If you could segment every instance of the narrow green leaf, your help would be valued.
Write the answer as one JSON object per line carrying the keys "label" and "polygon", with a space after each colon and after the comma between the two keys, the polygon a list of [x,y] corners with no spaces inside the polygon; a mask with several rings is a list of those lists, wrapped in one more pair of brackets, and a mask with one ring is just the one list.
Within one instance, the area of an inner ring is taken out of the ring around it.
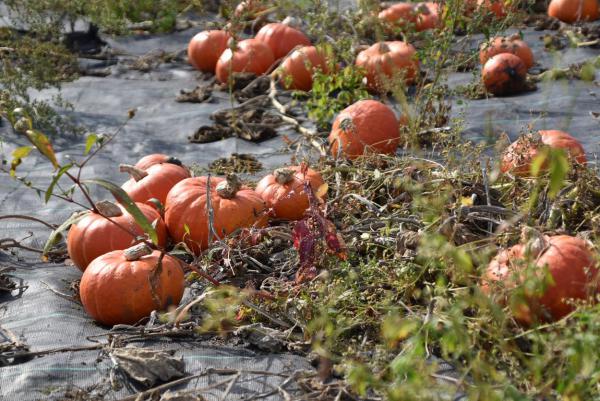
{"label": "narrow green leaf", "polygon": [[85,148],[84,155],[87,155],[90,151],[93,145],[98,142],[98,135],[93,133],[92,132],[86,139],[86,143]]}
{"label": "narrow green leaf", "polygon": [[124,190],[118,186],[108,181],[101,179],[91,179],[83,181],[84,184],[95,184],[101,186],[111,192],[111,193],[115,198],[127,211],[133,217],[136,222],[149,237],[154,244],[158,244],[158,237],[156,231],[150,222]]}
{"label": "narrow green leaf", "polygon": [[549,197],[553,199],[564,186],[564,182],[570,168],[569,161],[567,157],[566,152],[562,149],[552,149],[550,153],[550,180]]}
{"label": "narrow green leaf", "polygon": [[51,183],[47,189],[45,195],[45,203],[47,203],[52,195],[55,187],[58,182],[64,173],[68,171],[73,165],[74,164],[70,163],[66,165],[60,168],[60,169],[55,175],[54,173],[53,179]]}
{"label": "narrow green leaf", "polygon": [[540,173],[549,156],[548,153],[549,148],[548,147],[544,147],[540,153],[535,157],[531,164],[531,165],[530,169],[532,176],[537,177]]}
{"label": "narrow green leaf", "polygon": [[70,217],[51,233],[43,249],[43,257],[46,257],[49,251],[60,241],[62,232],[66,230],[69,226],[76,223],[84,217],[89,211],[84,211],[80,212],[73,213]]}
{"label": "narrow green leaf", "polygon": [[42,133],[36,130],[27,130],[26,135],[29,140],[52,164],[56,168],[60,167],[57,160],[51,143],[46,136]]}

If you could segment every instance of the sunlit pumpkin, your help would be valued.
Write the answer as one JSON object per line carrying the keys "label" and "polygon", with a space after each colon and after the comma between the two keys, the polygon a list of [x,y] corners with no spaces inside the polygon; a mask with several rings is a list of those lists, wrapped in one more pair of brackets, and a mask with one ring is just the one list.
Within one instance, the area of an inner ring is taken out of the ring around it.
{"label": "sunlit pumpkin", "polygon": [[187,51],[189,63],[197,69],[206,72],[210,72],[214,73],[217,62],[222,53],[227,49],[227,44],[231,37],[226,31],[220,30],[211,30],[209,31],[204,31],[197,34],[190,40]]}
{"label": "sunlit pumpkin", "polygon": [[318,190],[324,183],[320,173],[309,168],[304,168],[301,166],[292,166],[279,169],[261,179],[257,185],[256,192],[260,195],[275,218],[291,220],[298,220],[302,218],[306,210],[309,206],[309,198],[305,191],[305,183],[307,181],[316,195]]}
{"label": "sunlit pumpkin", "polygon": [[132,325],[147,317],[155,310],[164,311],[170,306],[177,306],[181,300],[185,287],[184,274],[180,263],[176,258],[166,255],[160,260],[160,251],[140,251],[140,246],[129,249],[113,251],[105,254],[93,260],[83,274],[80,285],[80,296],[84,309],[93,319],[102,324],[109,326],[120,324]]}
{"label": "sunlit pumpkin", "polygon": [[146,203],[150,199],[154,198],[164,204],[167,194],[173,186],[182,180],[190,176],[189,171],[184,167],[171,163],[153,164],[144,170],[138,168],[134,166],[123,164],[120,165],[120,171],[130,174],[131,178],[121,186],[125,190],[132,200],[136,202]]}
{"label": "sunlit pumpkin", "polygon": [[344,157],[353,159],[369,152],[385,154],[395,154],[400,141],[399,124],[405,121],[399,122],[391,108],[376,100],[361,100],[341,111],[335,118],[331,132],[328,138],[331,152],[334,157]]}
{"label": "sunlit pumpkin", "polygon": [[422,31],[438,27],[440,22],[439,12],[439,8],[437,4],[432,2],[423,2],[419,3],[400,3],[394,4],[380,12],[378,18],[385,23],[393,27],[405,28],[409,26],[414,26],[416,31]]}
{"label": "sunlit pumpkin", "polygon": [[572,23],[580,21],[593,21],[600,18],[600,3],[596,0],[552,0],[548,8],[548,15],[567,23]]}
{"label": "sunlit pumpkin", "polygon": [[414,82],[419,70],[419,63],[416,57],[416,49],[411,45],[402,41],[379,42],[359,53],[356,60],[356,65],[362,68],[365,74],[368,88],[374,91],[385,91],[385,89],[390,87],[390,83],[397,77],[403,78],[405,84],[410,85]]}
{"label": "sunlit pumpkin", "polygon": [[509,53],[518,56],[524,63],[527,69],[533,67],[534,63],[534,56],[529,46],[522,40],[521,40],[519,35],[514,35],[509,37],[497,37],[491,40],[490,42],[482,44],[480,48],[480,61],[483,66],[492,57],[498,54]]}
{"label": "sunlit pumpkin", "polygon": [[477,2],[479,10],[492,13],[498,18],[503,18],[507,16],[509,12],[513,10],[514,6],[512,6],[505,0],[478,0]]}
{"label": "sunlit pumpkin", "polygon": [[157,164],[169,163],[183,167],[189,170],[178,158],[164,154],[160,154],[152,154],[145,156],[138,160],[138,161],[134,166],[139,169],[144,170],[148,169],[151,166]]}
{"label": "sunlit pumpkin", "polygon": [[283,23],[271,23],[262,27],[256,35],[256,40],[263,42],[272,50],[275,60],[286,56],[293,49],[298,46],[311,46],[311,41],[302,31]]}
{"label": "sunlit pumpkin", "polygon": [[[501,171],[505,173],[510,173],[516,176],[526,176],[530,175],[531,164],[539,153],[543,146],[548,146],[554,148],[560,148],[566,150],[570,157],[578,163],[583,164],[587,162],[584,149],[580,142],[568,133],[560,130],[543,130],[535,134],[522,136],[514,142],[503,152],[501,166]],[[548,166],[541,166],[544,168]]]}
{"label": "sunlit pumpkin", "polygon": [[[513,299],[510,306],[515,318],[520,322],[528,325],[536,321],[555,321],[572,312],[576,307],[569,300],[588,300],[600,291],[597,260],[589,244],[582,239],[566,235],[550,236],[535,235],[524,243],[516,245],[509,249],[501,251],[490,263],[483,277],[483,291],[488,294],[502,294],[501,288],[513,292],[519,285],[524,290],[521,299]],[[526,274],[527,261],[534,266],[533,277],[539,280],[543,279],[543,269],[547,268],[551,279],[545,283],[547,287],[536,290],[531,285],[527,286],[527,278],[532,276]],[[502,297],[498,301],[504,303],[508,301]]]}
{"label": "sunlit pumpkin", "polygon": [[[90,262],[99,256],[112,251],[126,249],[137,242],[135,237],[144,235],[143,231],[133,218],[122,206],[107,201],[97,202],[96,207],[101,214],[90,212],[70,227],[67,238],[67,247],[69,256],[72,261],[80,270],[85,271]],[[166,246],[167,234],[165,225],[158,212],[150,206],[137,202],[138,207],[150,222],[156,222],[155,227],[159,241],[159,245]],[[120,227],[125,228],[132,232],[134,236]],[[119,226],[110,221],[105,217],[108,217]]]}
{"label": "sunlit pumpkin", "polygon": [[325,54],[320,50],[313,46],[305,46],[295,50],[283,61],[279,70],[282,84],[286,89],[290,89],[306,91],[310,91],[312,87],[314,73],[318,70],[324,73],[328,73],[328,68]]}
{"label": "sunlit pumpkin", "polygon": [[504,96],[517,94],[525,90],[526,86],[527,68],[523,60],[514,54],[506,53],[501,53],[490,58],[485,64],[482,71],[482,77],[486,90],[491,93],[498,96]]}
{"label": "sunlit pumpkin", "polygon": [[267,72],[274,63],[275,59],[271,50],[266,44],[256,39],[246,39],[237,43],[234,50],[228,48],[223,52],[218,61],[216,67],[216,76],[218,80],[223,83],[227,83],[231,73],[237,73],[246,72],[253,73],[257,75],[261,75]]}
{"label": "sunlit pumpkin", "polygon": [[[185,242],[193,252],[198,253],[209,246],[209,236],[212,240],[221,239],[241,228],[264,226],[268,220],[265,203],[255,191],[242,185],[237,177],[228,175],[227,179],[212,177],[197,177],[185,179],[173,187],[167,197],[165,208],[165,220],[169,232],[177,242]],[[212,218],[213,232],[209,232],[209,223]],[[207,196],[210,202],[207,205]]]}

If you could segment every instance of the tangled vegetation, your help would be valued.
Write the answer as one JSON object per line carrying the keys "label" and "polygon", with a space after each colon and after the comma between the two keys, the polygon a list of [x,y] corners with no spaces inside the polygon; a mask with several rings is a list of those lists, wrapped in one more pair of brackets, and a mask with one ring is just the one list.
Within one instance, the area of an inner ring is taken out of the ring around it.
{"label": "tangled vegetation", "polygon": [[[302,149],[297,155],[322,175],[326,183],[323,194],[312,194],[311,205],[302,224],[277,221],[265,228],[242,231],[213,244],[198,257],[181,244],[168,251],[193,266],[187,281],[206,284],[199,313],[181,307],[160,317],[172,328],[185,321],[194,322],[194,332],[231,335],[238,326],[256,322],[285,333],[285,349],[311,357],[322,381],[309,384],[326,399],[409,400],[437,400],[463,393],[471,400],[557,400],[580,401],[600,398],[600,305],[582,302],[575,311],[555,322],[538,321],[527,327],[515,320],[513,307],[531,292],[542,291],[550,280],[548,274],[528,276],[519,291],[504,290],[494,298],[482,291],[482,277],[489,263],[499,250],[519,243],[522,229],[530,226],[543,233],[579,236],[600,247],[600,179],[595,168],[571,163],[565,151],[547,150],[537,156],[529,178],[501,173],[499,152],[507,143],[479,144],[463,139],[460,119],[451,120],[447,76],[450,72],[473,70],[473,86],[453,91],[452,96],[475,97],[483,91],[478,70],[473,67],[479,54],[469,49],[468,40],[473,33],[484,33],[487,40],[511,26],[523,24],[527,12],[534,13],[537,1],[529,1],[500,21],[483,12],[467,18],[463,0],[447,0],[439,30],[420,32],[409,28],[390,32],[373,15],[380,2],[361,0],[359,9],[350,14],[329,9],[324,1],[280,2],[274,16],[299,15],[305,17],[306,31],[334,57],[330,73],[317,73],[310,93],[294,93],[286,107],[300,107],[318,130],[300,129]],[[386,38],[402,38],[416,45],[422,70],[413,88],[400,79],[390,81],[382,98],[392,104],[396,112],[407,118],[402,130],[402,156],[370,155],[347,161],[324,156],[321,131],[329,131],[334,115],[356,101],[376,96],[369,92],[353,62],[358,50]],[[13,157],[12,174],[30,150],[36,148],[50,158],[38,105],[27,97],[27,88],[42,89],[77,77],[76,57],[60,40],[41,42],[38,36],[3,30],[0,45],[11,49],[3,59],[1,84],[4,89],[0,112],[19,130],[26,132],[34,147]],[[40,17],[50,10],[61,18],[48,22],[55,28],[67,18],[87,18],[105,29],[120,33],[127,23],[151,20],[154,32],[174,30],[178,14],[204,5],[171,0],[136,2],[64,2],[6,1],[19,16],[28,15],[27,23],[42,24]],[[255,171],[262,166],[251,155],[237,155],[213,162],[208,169],[218,174]],[[33,188],[43,193],[72,199],[72,193],[61,193],[55,183],[80,165],[56,166],[58,170],[51,188]],[[89,136],[85,150],[92,156],[110,142]],[[275,103],[281,91],[268,88],[261,94]],[[453,364],[453,374],[439,373],[442,360]],[[231,16],[234,4],[223,3],[221,14]],[[595,71],[597,60],[579,68]]]}

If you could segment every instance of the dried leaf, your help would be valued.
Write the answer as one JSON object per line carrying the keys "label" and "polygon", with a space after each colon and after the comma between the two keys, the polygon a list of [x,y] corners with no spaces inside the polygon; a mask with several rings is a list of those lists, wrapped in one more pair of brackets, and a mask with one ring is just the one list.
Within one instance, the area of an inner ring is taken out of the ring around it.
{"label": "dried leaf", "polygon": [[185,365],[182,359],[173,357],[169,352],[137,348],[120,348],[112,351],[110,355],[113,360],[127,375],[131,379],[147,387],[152,387],[158,382],[166,382],[174,378],[178,378],[185,375]]}
{"label": "dried leaf", "polygon": [[54,168],[58,168],[59,166],[51,143],[46,136],[42,133],[36,130],[27,130],[26,135],[29,140],[40,152],[43,155],[51,162]]}

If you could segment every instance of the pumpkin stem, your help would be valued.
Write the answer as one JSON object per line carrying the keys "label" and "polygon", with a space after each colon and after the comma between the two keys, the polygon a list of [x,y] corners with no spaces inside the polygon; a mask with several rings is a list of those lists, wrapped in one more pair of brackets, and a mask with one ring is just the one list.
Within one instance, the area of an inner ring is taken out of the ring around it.
{"label": "pumpkin stem", "polygon": [[238,177],[234,174],[228,174],[225,181],[220,182],[216,187],[216,191],[218,195],[222,198],[227,199],[231,199],[235,197],[237,192],[241,189],[242,184]]}
{"label": "pumpkin stem", "polygon": [[120,164],[119,167],[119,171],[123,173],[124,172],[130,174],[130,175],[136,182],[139,181],[148,175],[149,174],[145,171],[132,165],[126,164]]}
{"label": "pumpkin stem", "polygon": [[124,250],[124,256],[127,261],[135,261],[140,259],[141,257],[149,255],[152,253],[152,249],[144,243],[141,243]]}
{"label": "pumpkin stem", "polygon": [[381,54],[388,53],[391,51],[390,47],[383,41],[379,43],[379,51]]}
{"label": "pumpkin stem", "polygon": [[288,26],[292,27],[297,28],[300,26],[300,21],[296,18],[291,16],[287,16],[281,23]]}
{"label": "pumpkin stem", "polygon": [[283,168],[279,168],[274,171],[274,177],[275,175],[276,182],[282,185],[286,184],[292,181],[294,176],[294,171],[290,169]]}
{"label": "pumpkin stem", "polygon": [[167,160],[164,162],[171,164],[173,164],[179,166],[183,166],[183,163],[178,158],[171,156],[169,156]]}
{"label": "pumpkin stem", "polygon": [[530,227],[523,227],[521,234],[521,240],[525,245],[525,255],[532,258],[538,258],[541,254],[547,247],[547,242],[544,236],[540,231]]}
{"label": "pumpkin stem", "polygon": [[96,208],[101,215],[109,218],[118,217],[124,214],[123,213],[122,210],[114,203],[107,200],[102,200],[104,201],[99,201],[94,204]]}

